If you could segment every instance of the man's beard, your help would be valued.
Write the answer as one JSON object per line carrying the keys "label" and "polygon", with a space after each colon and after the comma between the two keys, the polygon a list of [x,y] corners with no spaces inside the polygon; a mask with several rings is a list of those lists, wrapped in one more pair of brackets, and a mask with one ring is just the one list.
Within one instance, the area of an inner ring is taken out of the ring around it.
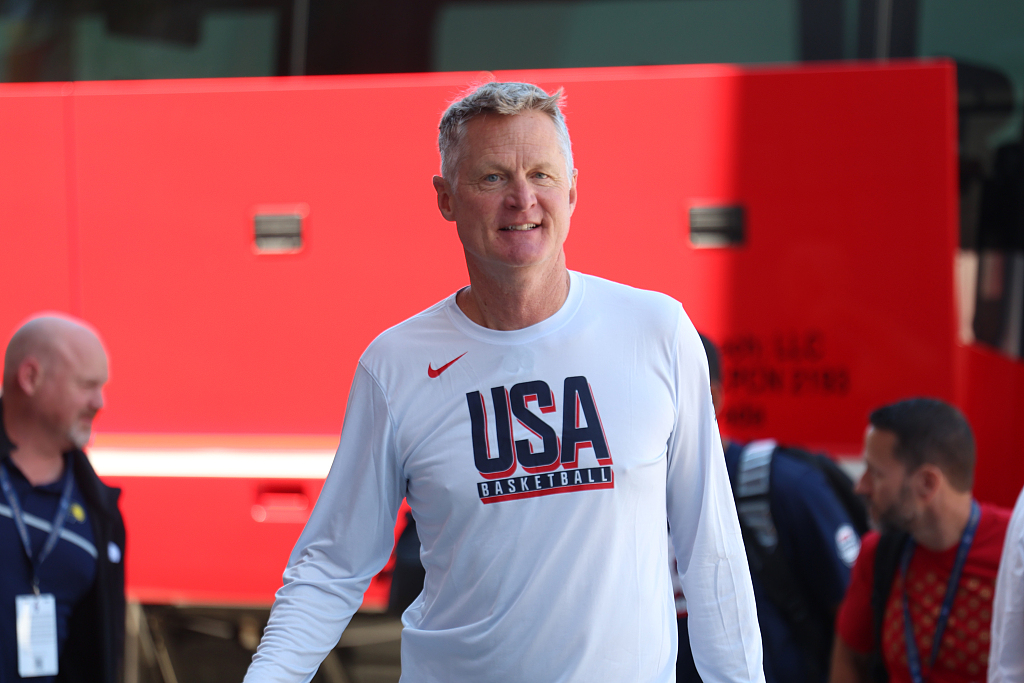
{"label": "man's beard", "polygon": [[917,515],[910,504],[910,493],[909,482],[904,481],[901,486],[896,500],[875,516],[875,521],[883,532],[889,531],[908,532]]}
{"label": "man's beard", "polygon": [[69,428],[66,435],[69,441],[73,444],[75,448],[82,449],[88,443],[91,436],[92,422],[91,416],[87,421],[77,423]]}

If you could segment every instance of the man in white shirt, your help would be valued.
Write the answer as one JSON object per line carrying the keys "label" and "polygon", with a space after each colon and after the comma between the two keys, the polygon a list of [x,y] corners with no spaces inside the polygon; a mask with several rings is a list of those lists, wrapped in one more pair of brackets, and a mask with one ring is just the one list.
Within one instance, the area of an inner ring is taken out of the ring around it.
{"label": "man in white shirt", "polygon": [[705,682],[762,681],[761,647],[750,580],[710,396],[707,362],[697,334],[678,301],[567,270],[563,248],[578,195],[568,132],[555,96],[529,84],[489,83],[449,107],[439,124],[442,174],[433,181],[441,214],[455,224],[465,251],[470,286],[380,335],[365,351],[355,372],[339,448],[319,501],[293,552],[246,683],[308,682],[359,606],[363,591],[391,554],[393,524],[402,498],[407,496],[421,541],[425,589],[403,615],[402,680],[424,683],[538,681],[668,682],[674,680],[676,642],[665,523],[667,513],[689,607],[694,656]]}

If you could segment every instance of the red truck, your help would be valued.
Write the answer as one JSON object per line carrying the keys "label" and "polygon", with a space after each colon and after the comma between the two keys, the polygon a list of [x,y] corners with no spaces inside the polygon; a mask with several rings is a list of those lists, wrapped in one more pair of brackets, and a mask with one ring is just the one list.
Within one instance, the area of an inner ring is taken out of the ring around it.
{"label": "red truck", "polygon": [[[977,431],[977,497],[1009,505],[1024,482],[1024,364],[966,339],[973,300],[958,285],[958,185],[955,69],[948,61],[784,67],[660,66],[514,72],[207,80],[0,84],[0,266],[5,294],[0,299],[0,328],[9,332],[33,312],[66,310],[99,328],[111,357],[111,378],[90,453],[102,477],[120,487],[129,536],[128,575],[130,596],[142,603],[267,606],[331,462],[357,357],[376,334],[444,297],[468,281],[455,229],[438,214],[430,178],[437,173],[436,124],[447,103],[468,86],[487,78],[527,80],[567,91],[566,109],[579,173],[579,203],[566,249],[570,268],[673,295],[722,350],[727,401],[719,425],[734,438],[770,437],[848,458],[857,456],[870,409],[912,395],[934,395],[961,406]],[[379,610],[386,602],[386,580],[368,592],[365,607]]]}

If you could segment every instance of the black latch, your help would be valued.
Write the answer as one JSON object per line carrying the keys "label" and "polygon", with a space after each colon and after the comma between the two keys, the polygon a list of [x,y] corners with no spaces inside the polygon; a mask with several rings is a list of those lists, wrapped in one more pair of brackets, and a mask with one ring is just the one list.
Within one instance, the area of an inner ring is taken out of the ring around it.
{"label": "black latch", "polygon": [[692,244],[697,247],[716,247],[739,246],[743,244],[745,239],[745,212],[742,205],[729,205],[727,206],[707,206],[691,208],[689,212],[690,228],[690,239]]}
{"label": "black latch", "polygon": [[255,246],[257,251],[265,253],[285,253],[299,251],[303,246],[302,234],[302,216],[298,214],[257,214],[254,219],[255,229]]}

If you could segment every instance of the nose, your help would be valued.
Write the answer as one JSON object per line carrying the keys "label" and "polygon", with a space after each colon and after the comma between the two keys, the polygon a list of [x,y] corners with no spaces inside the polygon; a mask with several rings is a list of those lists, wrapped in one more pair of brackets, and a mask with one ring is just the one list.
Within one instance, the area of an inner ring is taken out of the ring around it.
{"label": "nose", "polygon": [[91,408],[97,411],[101,409],[104,405],[104,396],[103,391],[100,387],[93,392],[91,397],[90,404]]}
{"label": "nose", "polygon": [[532,207],[536,202],[536,196],[532,184],[524,177],[518,177],[508,184],[508,192],[505,199],[505,204],[507,208],[519,210],[521,211]]}

